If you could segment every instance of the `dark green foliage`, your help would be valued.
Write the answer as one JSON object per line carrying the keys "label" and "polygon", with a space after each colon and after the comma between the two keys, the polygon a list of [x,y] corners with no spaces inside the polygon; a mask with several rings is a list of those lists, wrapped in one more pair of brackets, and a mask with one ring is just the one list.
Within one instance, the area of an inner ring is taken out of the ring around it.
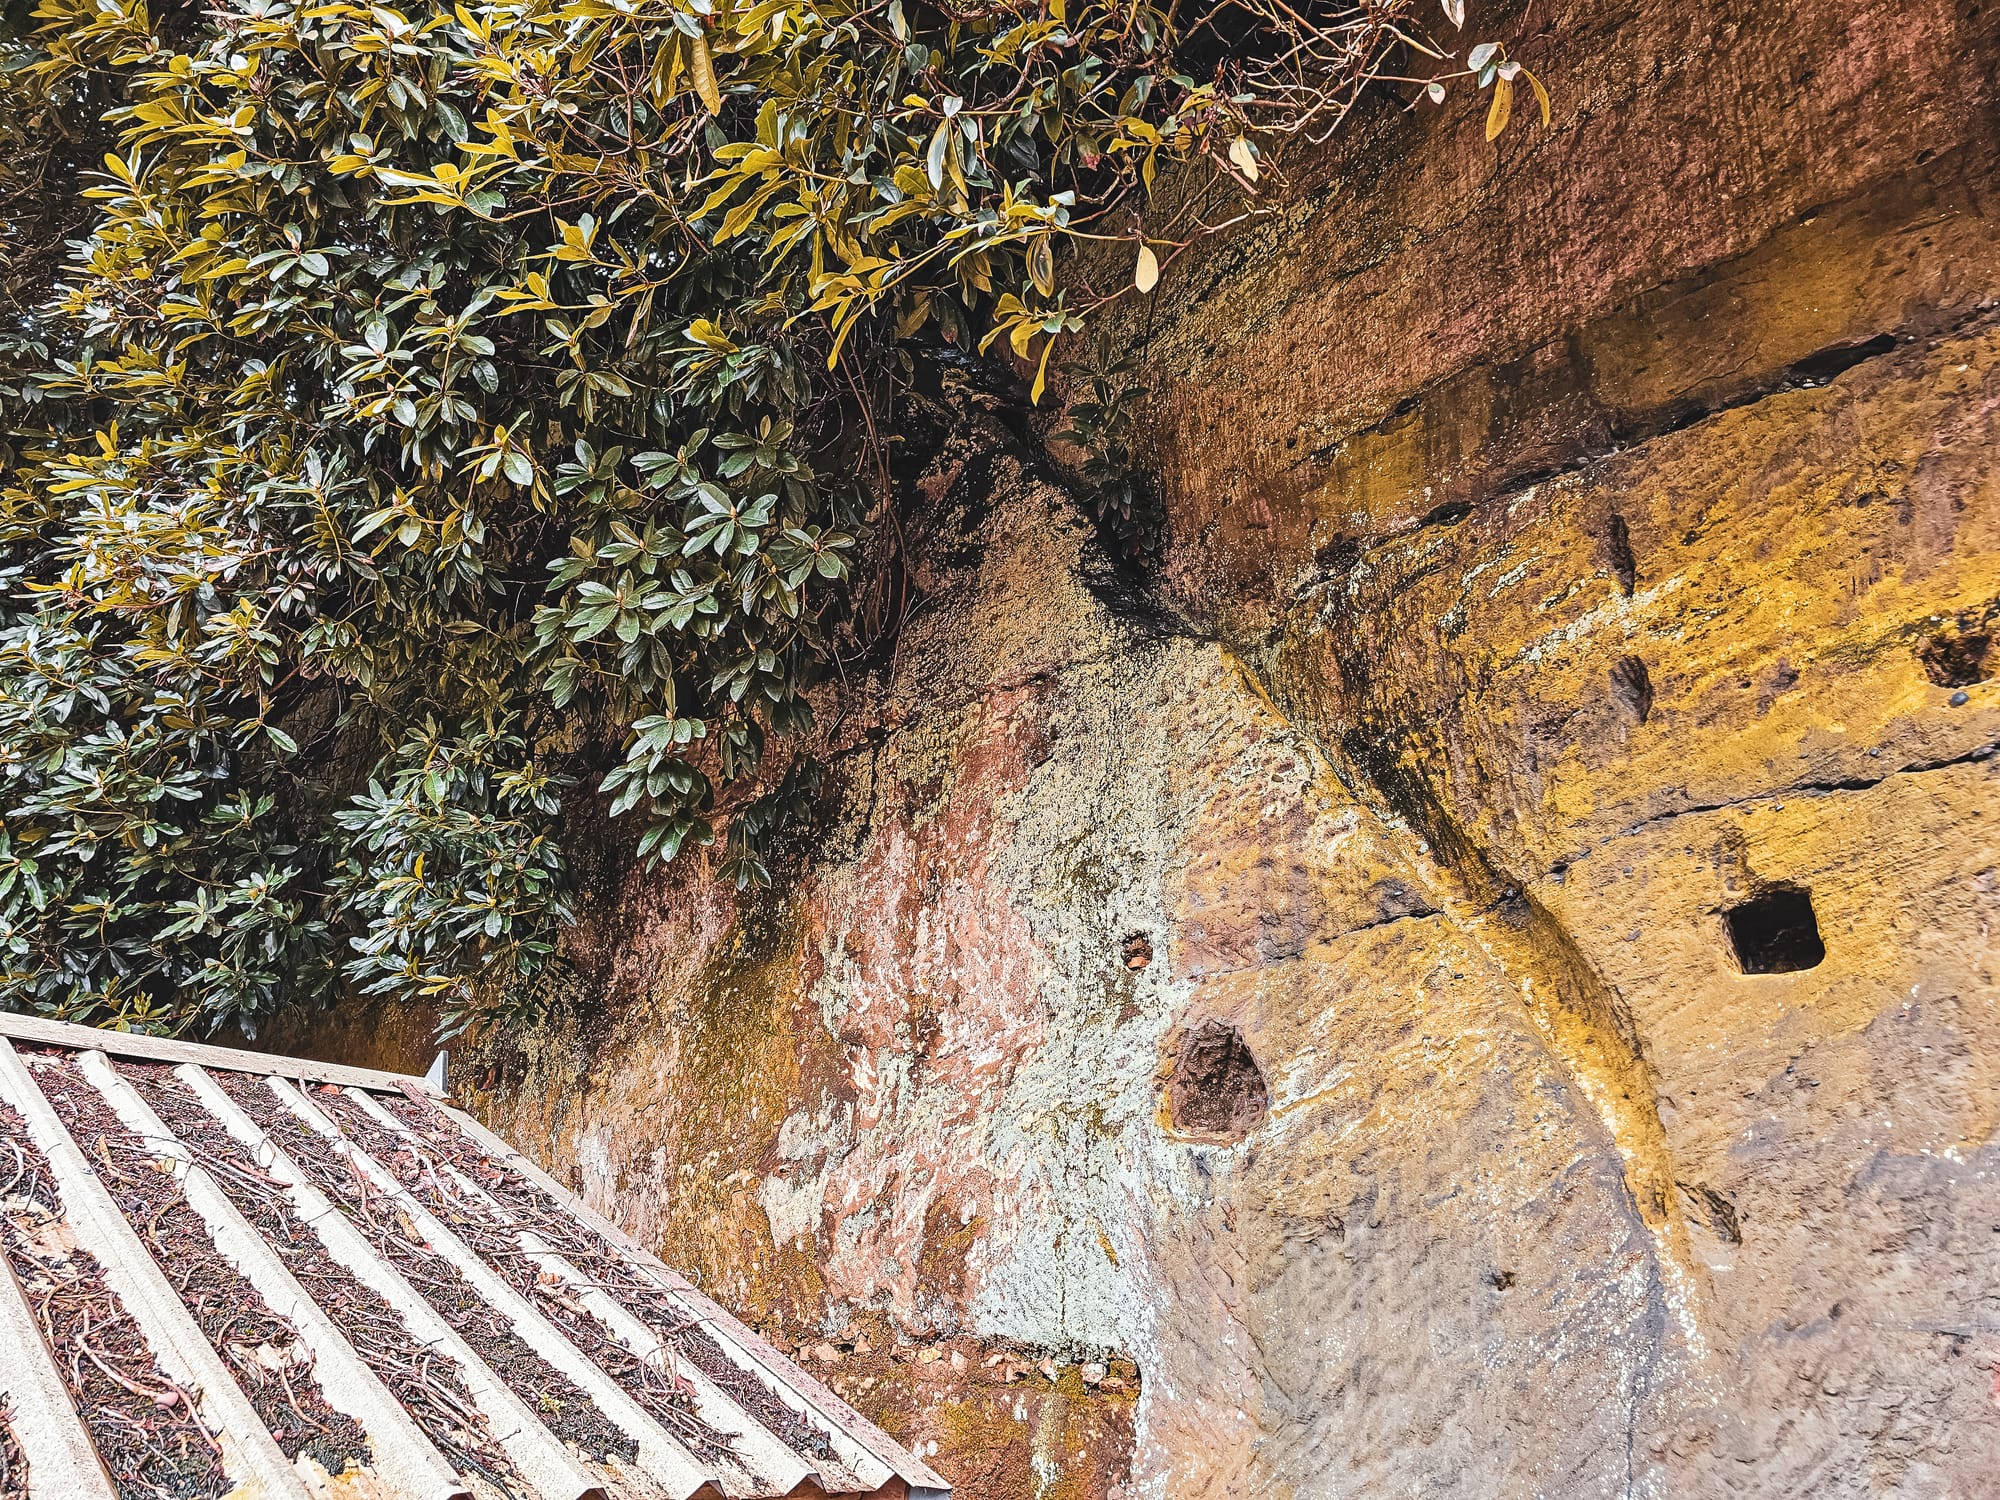
{"label": "dark green foliage", "polygon": [[[143,0],[42,0],[33,40],[15,17],[0,108],[9,309],[0,341],[9,466],[0,506],[0,1004],[119,1026],[202,1027],[355,986],[436,1000],[461,1021],[498,1002],[552,953],[570,899],[560,834],[567,815],[635,816],[639,856],[664,860],[727,829],[726,877],[766,882],[765,840],[809,805],[809,772],[752,798],[768,738],[809,726],[808,690],[839,641],[887,490],[874,420],[913,341],[1010,347],[1040,392],[1058,339],[1207,229],[1192,207],[1145,222],[1159,161],[1200,162],[1228,195],[1252,192],[1270,142],[1327,124],[1412,25],[1402,2],[1302,22],[1264,1],[1197,8],[1204,70],[1181,73],[1164,5],[1050,0],[988,6],[549,0],[472,7],[247,1],[149,16]],[[1129,520],[1127,399],[1106,387],[1073,417],[1100,452],[1089,486]],[[1114,286],[1060,278],[1058,248],[1082,238],[1125,242]]]}

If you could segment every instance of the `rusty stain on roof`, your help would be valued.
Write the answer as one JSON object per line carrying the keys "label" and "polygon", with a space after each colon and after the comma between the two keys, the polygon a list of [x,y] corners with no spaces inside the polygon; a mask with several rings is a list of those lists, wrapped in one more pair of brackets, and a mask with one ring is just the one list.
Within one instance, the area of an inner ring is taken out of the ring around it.
{"label": "rusty stain on roof", "polygon": [[414,1078],[0,1015],[0,1500],[732,1500],[783,1496],[947,1500],[946,1481],[497,1137]]}

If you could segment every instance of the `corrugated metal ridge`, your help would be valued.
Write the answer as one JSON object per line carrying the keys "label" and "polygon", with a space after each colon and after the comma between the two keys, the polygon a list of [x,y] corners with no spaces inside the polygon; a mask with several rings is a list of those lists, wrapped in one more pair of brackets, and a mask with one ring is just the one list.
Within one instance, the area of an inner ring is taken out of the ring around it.
{"label": "corrugated metal ridge", "polygon": [[0,1500],[132,1500],[165,1492],[192,1500],[756,1500],[766,1497],[946,1497],[949,1488],[933,1471],[527,1160],[415,1078],[0,1015]]}
{"label": "corrugated metal ridge", "polygon": [[[863,1417],[834,1392],[763,1339],[527,1157],[468,1114],[452,1105],[429,1101],[490,1156],[514,1169],[677,1294],[732,1352],[774,1376],[790,1392],[905,1483],[914,1497],[949,1495],[950,1483],[874,1424]],[[421,1103],[426,1101],[425,1091],[403,1090]]]}

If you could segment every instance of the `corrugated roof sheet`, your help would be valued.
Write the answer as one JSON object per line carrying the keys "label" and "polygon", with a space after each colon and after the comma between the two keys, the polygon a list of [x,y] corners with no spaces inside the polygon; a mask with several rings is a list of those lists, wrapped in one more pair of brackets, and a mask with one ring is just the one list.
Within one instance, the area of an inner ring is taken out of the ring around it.
{"label": "corrugated roof sheet", "polygon": [[877,1496],[943,1500],[949,1488],[933,1471],[491,1133],[411,1077],[0,1017],[0,1500],[688,1500],[692,1497]]}

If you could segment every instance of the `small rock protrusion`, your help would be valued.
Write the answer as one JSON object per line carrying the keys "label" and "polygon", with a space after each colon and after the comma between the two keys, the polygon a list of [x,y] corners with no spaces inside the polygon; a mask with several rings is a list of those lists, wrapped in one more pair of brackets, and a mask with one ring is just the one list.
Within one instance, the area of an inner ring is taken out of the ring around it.
{"label": "small rock protrusion", "polygon": [[1729,1245],[1739,1245],[1743,1243],[1741,1214],[1729,1198],[1704,1182],[1681,1181],[1677,1184],[1692,1210],[1700,1216],[1719,1240]]}
{"label": "small rock protrusion", "polygon": [[1628,523],[1622,515],[1614,511],[1609,515],[1605,536],[1605,546],[1610,569],[1623,595],[1628,598],[1633,595],[1636,581],[1636,558],[1632,547]]}
{"label": "small rock protrusion", "polygon": [[[1993,674],[1991,632],[1961,628],[1954,631],[1941,631],[1924,639],[1914,648],[1917,659],[1929,681],[1940,687],[1963,688],[1979,682]],[[1952,699],[1955,705],[1964,698],[1961,693]]]}
{"label": "small rock protrusion", "polygon": [[1654,702],[1654,691],[1646,664],[1637,655],[1627,655],[1614,664],[1609,673],[1612,696],[1624,713],[1637,725],[1643,725],[1649,718]]}

